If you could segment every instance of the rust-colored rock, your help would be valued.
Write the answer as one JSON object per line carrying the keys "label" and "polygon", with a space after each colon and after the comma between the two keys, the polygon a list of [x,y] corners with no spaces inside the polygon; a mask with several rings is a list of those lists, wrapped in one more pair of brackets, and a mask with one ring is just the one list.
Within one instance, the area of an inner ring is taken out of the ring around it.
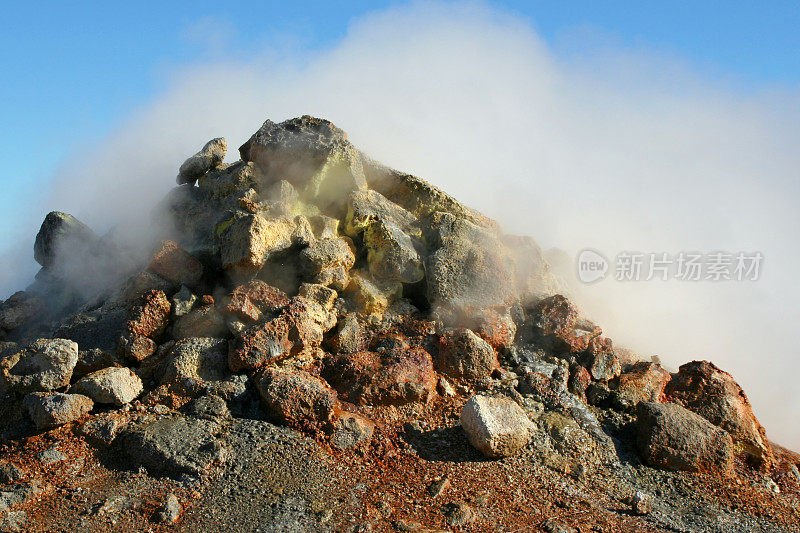
{"label": "rust-colored rock", "polygon": [[171,282],[192,287],[196,286],[201,281],[203,273],[203,268],[201,263],[182,248],[176,242],[169,240],[161,241],[160,247],[155,252],[148,268],[163,278]]}
{"label": "rust-colored rock", "polygon": [[496,352],[490,344],[470,330],[465,328],[459,328],[441,336],[439,340],[439,353],[436,359],[436,366],[439,371],[454,379],[475,383],[490,377],[492,373],[499,365]]}
{"label": "rust-colored rock", "polygon": [[532,314],[532,333],[539,342],[556,353],[581,352],[589,349],[590,341],[601,334],[601,329],[582,316],[579,309],[568,299],[562,295],[558,294],[540,301],[535,307]]}
{"label": "rust-colored rock", "polygon": [[569,392],[583,398],[585,398],[587,388],[588,388],[592,380],[592,376],[586,368],[577,364],[572,364],[570,367],[570,373],[567,384]]}
{"label": "rust-colored rock", "polygon": [[127,331],[133,334],[151,338],[157,337],[158,335],[162,334],[167,325],[171,308],[171,304],[163,291],[157,290],[151,290],[142,295],[132,308],[129,314],[129,319],[126,325]]}
{"label": "rust-colored rock", "polygon": [[694,361],[681,366],[678,372],[666,386],[665,393],[669,400],[680,404],[728,432],[736,442],[737,452],[755,466],[766,470],[773,464],[773,453],[764,429],[755,416],[747,396],[731,375],[707,361]]}
{"label": "rust-colored rock", "polygon": [[259,320],[263,314],[273,315],[290,302],[285,293],[261,280],[253,280],[245,284],[236,287],[223,303],[226,312],[237,317],[241,320],[254,322]]}
{"label": "rust-colored rock", "polygon": [[655,402],[662,401],[664,389],[671,378],[670,373],[661,367],[659,363],[645,362],[638,362],[620,376],[618,385],[615,392],[617,400],[623,407],[630,408],[634,407],[641,401]]}
{"label": "rust-colored rock", "polygon": [[241,372],[255,369],[280,359],[288,355],[293,345],[289,338],[289,326],[285,318],[280,317],[269,322],[252,326],[241,333],[231,342],[228,361],[230,370],[234,372]]}
{"label": "rust-colored rock", "polygon": [[323,376],[336,387],[338,391],[354,403],[373,405],[382,404],[391,404],[398,405],[418,401],[426,401],[435,395],[437,379],[430,354],[420,347],[410,346],[406,339],[396,335],[382,337],[373,346],[373,350],[329,357],[325,362]]}
{"label": "rust-colored rock", "polygon": [[256,380],[257,386],[262,399],[268,410],[277,418],[283,422],[302,427],[314,427],[331,420],[339,406],[339,402],[335,392],[322,380],[304,371],[282,371],[271,369],[262,373]]}

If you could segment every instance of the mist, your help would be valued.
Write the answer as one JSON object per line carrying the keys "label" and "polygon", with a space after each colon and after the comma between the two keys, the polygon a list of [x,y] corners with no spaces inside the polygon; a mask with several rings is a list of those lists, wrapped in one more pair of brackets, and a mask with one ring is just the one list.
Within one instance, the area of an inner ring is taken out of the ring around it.
{"label": "mist", "polygon": [[[578,288],[575,297],[612,339],[646,357],[656,354],[671,368],[694,359],[708,359],[732,374],[745,389],[771,440],[800,449],[800,399],[793,380],[798,360],[791,327],[800,320],[800,291],[792,268],[800,263],[792,231],[800,226],[796,204],[800,191],[800,110],[797,87],[754,87],[703,72],[701,68],[656,50],[622,48],[598,33],[577,31],[554,44],[542,41],[530,21],[477,4],[417,4],[371,13],[353,22],[343,40],[328,49],[215,50],[211,60],[174,69],[166,90],[130,115],[109,137],[65,159],[46,198],[47,208],[70,212],[101,234],[112,227],[127,227],[148,212],[173,185],[178,166],[212,137],[227,137],[229,162],[238,158],[237,148],[268,118],[278,121],[303,114],[321,115],[346,131],[356,146],[387,165],[421,176],[468,204],[499,220],[508,232],[534,236],[543,248],[555,246],[573,254],[588,246],[612,258],[619,252],[760,251],[764,256],[762,276],[754,282],[618,282],[612,279]],[[15,280],[0,279],[0,297],[25,287]],[[34,272],[25,259],[15,259],[29,280]],[[35,236],[37,225],[25,230]]]}

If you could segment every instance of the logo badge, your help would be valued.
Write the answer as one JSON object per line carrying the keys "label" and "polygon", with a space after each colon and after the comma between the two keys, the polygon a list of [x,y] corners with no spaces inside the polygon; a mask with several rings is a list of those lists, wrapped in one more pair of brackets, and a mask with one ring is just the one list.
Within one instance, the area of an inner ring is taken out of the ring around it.
{"label": "logo badge", "polygon": [[595,250],[589,249],[584,249],[579,254],[577,258],[577,274],[580,281],[587,284],[593,283],[601,280],[605,278],[609,269],[609,262],[604,256]]}

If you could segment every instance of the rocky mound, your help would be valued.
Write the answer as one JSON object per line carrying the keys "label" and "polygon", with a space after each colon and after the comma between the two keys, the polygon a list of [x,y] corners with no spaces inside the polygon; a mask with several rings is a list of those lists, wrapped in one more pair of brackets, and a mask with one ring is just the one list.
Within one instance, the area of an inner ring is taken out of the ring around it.
{"label": "rocky mound", "polygon": [[[160,231],[147,255],[123,244],[117,230],[101,237],[69,214],[50,212],[35,240],[35,258],[42,266],[34,284],[0,304],[0,435],[4,441],[4,527],[31,530],[171,527],[212,531],[225,527],[288,531],[453,530],[622,530],[789,530],[799,517],[795,499],[800,479],[792,453],[771,445],[735,379],[709,362],[690,362],[674,373],[619,348],[570,301],[533,239],[504,234],[498,225],[420,178],[384,167],[354,148],[344,132],[326,120],[305,116],[277,124],[269,120],[239,149],[241,160],[225,164],[226,139],[213,139],[179,167],[178,185],[149,215]],[[79,512],[71,495],[90,468],[106,473],[104,489],[89,481],[80,486],[96,495],[124,492],[126,500],[106,512]],[[291,492],[252,493],[267,468],[271,486],[284,482]],[[72,471],[62,465],[68,452],[82,459]],[[271,510],[258,512],[246,502],[251,496]]]}

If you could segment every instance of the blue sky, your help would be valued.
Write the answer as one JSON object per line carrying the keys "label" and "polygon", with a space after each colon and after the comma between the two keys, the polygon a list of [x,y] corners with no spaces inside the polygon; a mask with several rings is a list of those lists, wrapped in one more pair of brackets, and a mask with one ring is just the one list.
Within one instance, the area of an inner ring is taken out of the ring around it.
{"label": "blue sky", "polygon": [[[327,47],[344,36],[352,19],[398,2],[254,2],[230,4],[206,1],[142,3],[118,2],[35,2],[5,1],[0,28],[0,55],[4,80],[0,87],[0,99],[3,103],[0,119],[0,156],[7,163],[1,177],[0,211],[6,221],[16,219],[47,182],[66,154],[98,139],[164,88],[173,67],[202,61],[221,51],[242,55],[271,44],[312,50]],[[697,69],[731,80],[743,88],[796,87],[800,79],[800,8],[793,2],[599,2],[593,1],[515,2],[489,2],[490,6],[514,12],[534,27],[557,50],[564,35],[580,30],[620,47],[653,51],[693,63]],[[13,223],[0,226],[0,249],[17,237]],[[581,45],[573,39],[563,52],[581,54]]]}

